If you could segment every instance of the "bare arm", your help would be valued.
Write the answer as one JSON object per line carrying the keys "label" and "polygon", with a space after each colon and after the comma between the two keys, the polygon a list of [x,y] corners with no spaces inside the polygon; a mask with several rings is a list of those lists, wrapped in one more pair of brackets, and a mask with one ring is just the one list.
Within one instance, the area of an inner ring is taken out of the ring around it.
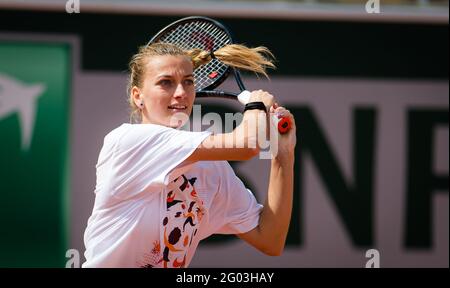
{"label": "bare arm", "polygon": [[[212,135],[206,138],[194,152],[187,158],[186,162],[206,161],[209,160],[218,161],[222,160],[239,161],[248,160],[257,155],[260,151],[258,141],[260,131],[267,131],[267,121],[257,121],[260,119],[266,119],[266,112],[259,110],[249,110],[244,113],[242,123],[230,133]],[[259,90],[251,93],[250,102],[257,101],[265,102],[266,107],[272,106],[273,102],[273,96],[266,92]]]}
{"label": "bare arm", "polygon": [[[239,237],[267,255],[276,256],[280,255],[283,251],[291,217],[293,193],[293,181],[294,177],[293,173],[295,153],[294,152],[296,142],[295,127],[295,123],[291,114],[287,112],[282,115],[290,117],[292,122],[292,129],[285,135],[280,136],[278,154],[272,159],[267,199],[260,216],[259,225],[251,231],[238,235]],[[287,111],[280,107],[278,111],[282,110]]]}

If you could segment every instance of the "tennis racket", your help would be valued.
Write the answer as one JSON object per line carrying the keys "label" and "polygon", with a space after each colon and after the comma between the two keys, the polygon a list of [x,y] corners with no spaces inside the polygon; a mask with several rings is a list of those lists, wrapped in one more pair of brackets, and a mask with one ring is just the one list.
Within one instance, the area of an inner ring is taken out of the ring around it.
{"label": "tennis racket", "polygon": [[[178,20],[167,26],[160,31],[151,39],[147,45],[155,43],[171,43],[185,50],[197,48],[214,52],[222,47],[233,43],[233,39],[228,29],[223,25],[217,21],[206,17],[196,16],[192,16]],[[225,98],[237,100],[245,105],[249,102],[250,96],[250,92],[246,90],[238,70],[223,63],[214,58],[208,63],[201,66],[194,70],[194,79],[196,90],[196,98],[211,97]],[[230,74],[234,74],[233,75],[241,92],[237,93],[228,92],[220,90],[214,90],[223,83]],[[283,134],[289,131],[291,124],[288,118],[284,117],[279,119],[274,116],[274,120],[278,122],[277,126],[280,133]]]}

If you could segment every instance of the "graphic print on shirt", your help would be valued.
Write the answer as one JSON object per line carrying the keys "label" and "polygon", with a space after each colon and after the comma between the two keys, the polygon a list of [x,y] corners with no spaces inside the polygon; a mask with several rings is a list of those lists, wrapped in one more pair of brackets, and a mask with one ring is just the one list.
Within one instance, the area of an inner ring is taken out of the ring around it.
{"label": "graphic print on shirt", "polygon": [[159,266],[163,259],[162,260],[160,241],[154,241],[153,244],[153,248],[152,248],[150,253],[145,253],[143,257],[143,261],[141,261],[138,265],[139,267],[144,268],[153,268]]}
{"label": "graphic print on shirt", "polygon": [[163,268],[183,268],[186,264],[186,256],[193,239],[197,233],[198,225],[201,221],[204,213],[203,201],[197,195],[194,185],[196,178],[187,179],[184,174],[176,179],[167,186],[166,215],[163,220],[163,229],[162,258]]}

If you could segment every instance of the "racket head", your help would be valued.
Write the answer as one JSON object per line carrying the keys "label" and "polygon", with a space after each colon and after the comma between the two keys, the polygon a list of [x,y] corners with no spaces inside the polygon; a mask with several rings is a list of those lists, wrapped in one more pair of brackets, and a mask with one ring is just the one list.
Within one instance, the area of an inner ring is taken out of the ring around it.
{"label": "racket head", "polygon": [[[197,48],[207,51],[215,51],[228,44],[233,44],[233,39],[230,32],[226,27],[216,20],[201,16],[191,16],[176,21],[170,24],[161,30],[148,42],[147,46],[156,43],[170,43],[176,45],[185,50]],[[215,89],[227,78],[232,68],[216,59],[212,59],[209,63],[201,66],[194,70],[194,79],[196,92]]]}

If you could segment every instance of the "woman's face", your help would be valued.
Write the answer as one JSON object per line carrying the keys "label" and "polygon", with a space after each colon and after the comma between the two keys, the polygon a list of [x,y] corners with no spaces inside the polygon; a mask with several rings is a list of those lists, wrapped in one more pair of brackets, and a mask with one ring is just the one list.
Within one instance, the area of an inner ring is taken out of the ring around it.
{"label": "woman's face", "polygon": [[[165,56],[156,56],[150,57],[147,63],[142,90],[133,88],[132,92],[137,106],[141,108],[142,114],[142,123],[149,123],[162,125],[175,128],[179,128],[185,124],[190,115],[195,97],[195,93],[193,71],[193,65],[187,56],[175,56],[167,55]],[[140,106],[141,100],[144,105]],[[135,95],[137,89],[137,96]]]}

